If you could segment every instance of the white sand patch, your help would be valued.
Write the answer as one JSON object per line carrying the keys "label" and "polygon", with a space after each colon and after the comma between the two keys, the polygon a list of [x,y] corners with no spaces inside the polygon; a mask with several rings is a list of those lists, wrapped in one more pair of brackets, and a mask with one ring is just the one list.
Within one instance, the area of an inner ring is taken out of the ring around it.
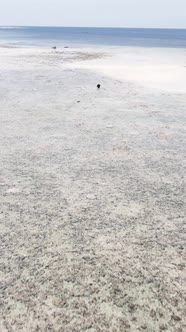
{"label": "white sand patch", "polygon": [[184,93],[186,84],[186,49],[162,49],[154,48],[150,49],[146,48],[135,48],[121,47],[119,48],[108,48],[104,50],[112,57],[110,57],[92,62],[78,63],[73,63],[71,67],[91,69],[89,70],[95,70],[100,73],[116,79],[127,81],[133,81],[146,88],[155,89],[160,91],[180,93]]}

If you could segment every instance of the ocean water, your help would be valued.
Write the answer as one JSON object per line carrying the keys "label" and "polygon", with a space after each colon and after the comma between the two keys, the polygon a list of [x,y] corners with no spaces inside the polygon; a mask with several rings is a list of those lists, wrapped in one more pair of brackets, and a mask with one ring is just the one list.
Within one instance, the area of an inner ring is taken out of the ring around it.
{"label": "ocean water", "polygon": [[0,46],[25,46],[48,47],[54,46],[61,47],[67,46],[74,47],[80,47],[90,45],[94,45],[125,46],[155,47],[186,48],[186,29],[148,29],[126,28],[80,28],[58,27],[0,27]]}

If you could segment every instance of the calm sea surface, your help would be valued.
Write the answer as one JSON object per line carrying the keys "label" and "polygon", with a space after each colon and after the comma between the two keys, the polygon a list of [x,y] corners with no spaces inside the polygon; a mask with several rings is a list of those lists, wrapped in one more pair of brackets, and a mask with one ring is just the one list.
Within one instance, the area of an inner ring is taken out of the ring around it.
{"label": "calm sea surface", "polygon": [[14,28],[0,27],[0,46],[35,46],[42,47],[59,46],[57,47],[70,46],[75,47],[99,45],[122,46],[160,47],[186,48],[186,29],[152,29],[118,28],[76,28],[54,27],[18,27]]}

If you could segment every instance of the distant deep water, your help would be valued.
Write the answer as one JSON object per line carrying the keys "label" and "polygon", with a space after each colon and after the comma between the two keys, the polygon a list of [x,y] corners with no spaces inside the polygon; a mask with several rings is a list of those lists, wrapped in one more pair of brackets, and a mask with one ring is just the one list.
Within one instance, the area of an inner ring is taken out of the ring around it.
{"label": "distant deep water", "polygon": [[186,29],[147,29],[125,28],[82,28],[48,27],[4,27],[0,27],[0,46],[32,46],[45,47],[56,46],[60,47],[67,46],[75,47],[99,45],[122,46],[160,47],[186,48]]}

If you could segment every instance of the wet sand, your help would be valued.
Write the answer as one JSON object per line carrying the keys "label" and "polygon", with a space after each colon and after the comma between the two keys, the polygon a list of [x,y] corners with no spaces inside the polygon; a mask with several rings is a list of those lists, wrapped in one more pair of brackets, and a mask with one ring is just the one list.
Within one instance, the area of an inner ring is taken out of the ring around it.
{"label": "wet sand", "polygon": [[[147,78],[149,60],[154,70],[150,50],[148,60],[146,50],[126,49],[125,62],[119,61],[120,53],[116,50],[55,50],[24,48],[9,49],[1,48],[0,55],[0,204],[0,332],[22,331],[103,332],[138,331],[157,332],[161,331],[180,332],[186,329],[186,277],[185,196],[185,176],[186,136],[185,132],[186,96],[182,89],[185,75],[184,51],[177,51],[179,56],[175,58],[168,49],[166,54],[170,72],[176,67],[177,76],[169,77],[170,86],[161,83],[167,80],[166,71],[159,70],[159,76],[151,76],[151,84]],[[140,75],[134,76],[134,64],[140,68]],[[102,84],[100,91],[95,87],[98,83]]]}

